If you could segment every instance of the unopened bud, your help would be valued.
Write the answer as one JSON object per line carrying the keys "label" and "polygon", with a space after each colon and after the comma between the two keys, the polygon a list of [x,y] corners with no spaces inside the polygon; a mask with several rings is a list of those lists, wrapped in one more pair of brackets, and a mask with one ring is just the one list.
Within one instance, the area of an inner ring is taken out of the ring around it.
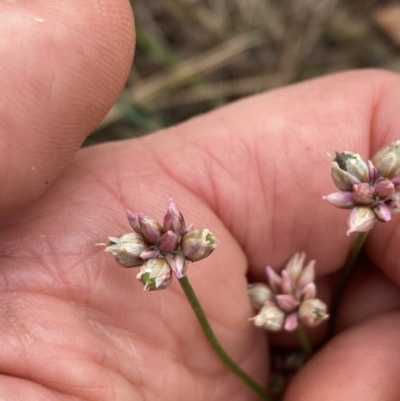
{"label": "unopened bud", "polygon": [[302,302],[299,308],[298,315],[302,323],[307,326],[312,327],[316,326],[326,320],[329,316],[327,313],[327,305],[319,299],[309,299]]}
{"label": "unopened bud", "polygon": [[296,330],[298,326],[298,318],[297,313],[292,313],[288,315],[287,315],[285,319],[284,327],[285,331],[289,331],[290,332]]}
{"label": "unopened bud", "polygon": [[281,276],[277,274],[271,266],[267,266],[266,269],[266,273],[268,281],[269,286],[271,287],[272,291],[276,293],[282,290],[281,289],[282,280]]}
{"label": "unopened bud", "polygon": [[263,306],[258,315],[257,315],[252,319],[257,327],[262,327],[270,331],[279,331],[283,328],[285,317],[285,312],[281,310],[278,306],[268,302],[267,304]]}
{"label": "unopened bud", "polygon": [[294,292],[295,288],[295,283],[293,279],[289,275],[286,270],[284,270],[281,272],[282,280],[281,288],[283,294],[291,294]]}
{"label": "unopened bud", "polygon": [[219,242],[211,232],[207,229],[196,229],[186,234],[185,234],[180,243],[182,251],[186,259],[193,262],[198,261],[207,257],[212,253],[219,243]]}
{"label": "unopened bud", "polygon": [[361,207],[355,207],[351,212],[348,219],[348,224],[349,230],[345,233],[348,235],[353,232],[366,232],[372,229],[376,221],[375,215],[373,211],[372,211],[370,207],[363,206]]}
{"label": "unopened bud", "polygon": [[375,192],[373,187],[368,183],[361,183],[359,184],[355,184],[353,187],[353,198],[356,203],[360,204],[364,204],[368,205],[372,204],[375,200]]}
{"label": "unopened bud", "polygon": [[400,141],[396,141],[380,149],[373,157],[372,162],[376,167],[381,175],[386,178],[392,178],[400,173]]}
{"label": "unopened bud", "polygon": [[380,200],[384,200],[392,196],[395,192],[395,186],[393,182],[391,180],[387,179],[379,179],[375,185],[375,191]]}
{"label": "unopened bud", "polygon": [[169,202],[169,206],[163,222],[163,226],[166,231],[170,230],[174,232],[178,236],[183,235],[186,229],[185,221],[182,214],[177,207],[173,200],[170,197]]}
{"label": "unopened bud", "polygon": [[111,253],[116,259],[119,264],[125,267],[136,267],[141,266],[144,262],[140,255],[148,246],[145,242],[143,237],[137,233],[130,233],[119,236],[121,237],[109,237],[110,242],[106,245],[108,245],[105,249],[105,251]]}
{"label": "unopened bud", "polygon": [[367,165],[368,165],[369,177],[369,181],[370,183],[374,183],[380,176],[379,172],[377,169],[369,159]]}
{"label": "unopened bud", "polygon": [[311,282],[302,288],[300,295],[300,299],[303,300],[314,298],[316,297],[317,291],[316,286],[314,282]]}
{"label": "unopened bud", "polygon": [[176,250],[179,244],[178,238],[176,234],[172,231],[167,231],[167,232],[160,236],[159,241],[158,239],[157,245],[160,251],[164,253],[168,253],[172,252]]}
{"label": "unopened bud", "polygon": [[292,278],[293,282],[297,282],[296,281],[303,268],[304,262],[306,257],[305,252],[300,252],[302,253],[295,253],[292,257],[287,263],[284,270],[285,270],[288,275]]}
{"label": "unopened bud", "polygon": [[142,232],[145,239],[148,243],[153,245],[156,244],[160,236],[164,232],[163,228],[160,223],[159,223],[154,219],[142,213],[138,217],[140,228]]}
{"label": "unopened bud", "polygon": [[172,272],[170,267],[164,258],[158,258],[156,259],[151,259],[145,262],[142,266],[139,273],[136,277],[143,283],[145,290],[149,291],[165,289],[171,283],[172,279]]}
{"label": "unopened bud", "polygon": [[277,304],[283,311],[288,312],[292,312],[295,310],[299,303],[297,299],[294,295],[288,294],[280,294],[276,296],[276,300]]}
{"label": "unopened bud", "polygon": [[130,224],[134,231],[139,234],[143,235],[142,231],[141,230],[139,220],[139,216],[134,214],[129,210],[127,208],[126,213],[127,217]]}
{"label": "unopened bud", "polygon": [[346,209],[354,207],[355,205],[352,192],[336,192],[326,196],[323,196],[323,199],[327,201],[337,207]]}
{"label": "unopened bud", "polygon": [[373,211],[378,220],[383,221],[381,222],[386,222],[391,220],[391,211],[390,207],[383,203],[379,204],[373,209]]}
{"label": "unopened bud", "polygon": [[186,275],[187,266],[187,262],[181,254],[170,254],[166,256],[166,260],[172,270],[177,278],[180,279]]}
{"label": "unopened bud", "polygon": [[251,305],[255,310],[260,310],[267,301],[272,299],[274,295],[272,291],[269,286],[263,283],[256,283],[252,284],[249,284],[247,290]]}
{"label": "unopened bud", "polygon": [[316,264],[315,260],[311,260],[304,268],[299,275],[297,279],[296,284],[297,288],[302,288],[308,285],[309,284],[314,282],[315,278],[315,264]]}

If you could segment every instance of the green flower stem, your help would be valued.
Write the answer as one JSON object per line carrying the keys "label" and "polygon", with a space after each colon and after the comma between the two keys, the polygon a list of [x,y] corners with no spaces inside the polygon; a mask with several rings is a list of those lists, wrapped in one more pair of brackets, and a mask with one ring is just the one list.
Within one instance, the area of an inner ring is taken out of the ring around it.
{"label": "green flower stem", "polygon": [[268,393],[256,382],[248,375],[232,360],[219,343],[209,323],[197,297],[186,275],[178,280],[193,310],[210,345],[219,357],[230,369],[237,376],[243,381],[264,400],[268,401],[272,401],[272,399]]}
{"label": "green flower stem", "polygon": [[349,252],[345,263],[340,273],[338,281],[332,297],[332,302],[330,314],[329,325],[329,337],[333,337],[334,325],[337,313],[339,302],[347,283],[349,277],[353,269],[355,260],[359,254],[366,239],[370,231],[358,233]]}
{"label": "green flower stem", "polygon": [[313,349],[308,337],[303,327],[299,325],[296,330],[296,333],[300,343],[303,349],[307,360],[310,359],[313,354]]}

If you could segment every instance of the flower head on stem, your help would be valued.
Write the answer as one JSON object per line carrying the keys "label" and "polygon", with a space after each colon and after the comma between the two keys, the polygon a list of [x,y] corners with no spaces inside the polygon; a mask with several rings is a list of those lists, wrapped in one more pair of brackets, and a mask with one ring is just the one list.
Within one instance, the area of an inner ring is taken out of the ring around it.
{"label": "flower head on stem", "polygon": [[128,220],[134,232],[115,237],[109,237],[109,244],[98,244],[106,246],[105,251],[111,253],[119,264],[125,267],[137,267],[141,266],[136,278],[144,284],[144,289],[148,291],[160,290],[168,287],[174,274],[176,276],[192,308],[209,343],[218,356],[232,372],[264,400],[271,401],[271,397],[265,390],[234,362],[218,342],[198,299],[186,275],[188,261],[192,262],[201,260],[209,256],[220,243],[208,229],[194,229],[191,225],[187,228],[183,216],[171,198],[168,209],[162,224],[147,215],[141,214],[136,215],[127,210]]}
{"label": "flower head on stem", "polygon": [[332,178],[339,191],[323,197],[327,201],[339,208],[352,209],[348,219],[348,225],[347,236],[354,232],[369,232],[377,221],[386,222],[391,219],[392,214],[400,211],[400,141],[396,141],[382,148],[373,156],[372,160],[365,162],[360,155],[346,151],[331,157]]}
{"label": "flower head on stem", "polygon": [[183,216],[172,199],[170,199],[168,208],[162,224],[153,218],[142,213],[136,215],[127,210],[127,218],[134,232],[124,234],[118,237],[109,237],[109,241],[106,245],[105,251],[111,253],[119,264],[125,267],[142,267],[137,275],[138,280],[142,282],[145,290],[151,291],[167,288],[171,282],[173,272],[178,279],[186,275],[188,261],[194,262],[208,257],[216,248],[219,242],[207,228],[193,229],[192,226],[187,227]]}
{"label": "flower head on stem", "polygon": [[306,265],[304,265],[305,257],[305,253],[296,253],[289,261],[279,276],[269,265],[266,269],[268,284],[258,283],[249,285],[248,292],[252,306],[260,312],[252,319],[255,325],[263,328],[269,331],[278,331],[282,330],[291,331],[296,330],[301,323],[306,326],[313,327],[323,322],[329,317],[326,304],[317,298],[316,286],[314,282],[315,278],[315,261],[311,261]]}

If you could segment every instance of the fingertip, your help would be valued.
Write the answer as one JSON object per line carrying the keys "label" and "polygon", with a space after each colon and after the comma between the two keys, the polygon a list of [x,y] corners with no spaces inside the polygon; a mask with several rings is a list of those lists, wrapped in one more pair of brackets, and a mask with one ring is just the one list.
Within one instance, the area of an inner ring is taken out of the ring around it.
{"label": "fingertip", "polygon": [[400,337],[400,315],[396,313],[391,313],[366,322],[339,335],[332,340],[311,359],[301,370],[290,385],[285,397],[284,401],[334,401],[338,400],[345,401],[361,400],[368,401],[397,399],[400,389],[398,374],[400,370],[400,359],[397,350]]}

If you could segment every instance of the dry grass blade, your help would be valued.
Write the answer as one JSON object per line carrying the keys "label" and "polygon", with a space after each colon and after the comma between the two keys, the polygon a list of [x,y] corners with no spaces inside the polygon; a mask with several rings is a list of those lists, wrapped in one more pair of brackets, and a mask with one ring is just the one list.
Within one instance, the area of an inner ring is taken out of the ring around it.
{"label": "dry grass blade", "polygon": [[278,86],[288,84],[296,79],[295,74],[299,71],[299,67],[304,59],[312,50],[321,34],[325,24],[331,17],[333,11],[337,4],[338,0],[325,0],[321,1],[311,0],[297,0],[293,2],[292,21],[287,32],[285,39],[281,56],[280,67],[275,84]]}
{"label": "dry grass blade", "polygon": [[151,111],[158,111],[165,108],[178,106],[207,101],[213,101],[229,97],[240,97],[261,92],[266,90],[272,87],[275,78],[274,74],[265,74],[260,76],[216,83],[210,84],[203,84],[200,86],[181,91],[167,98],[162,98],[157,101]]}
{"label": "dry grass blade", "polygon": [[400,39],[398,27],[400,0],[234,0],[130,0],[134,11],[137,29],[137,46],[134,66],[122,95],[99,127],[108,127],[92,137],[92,143],[141,135],[182,121],[244,96],[272,88],[334,72],[357,68],[374,67],[400,71]]}
{"label": "dry grass blade", "polygon": [[174,70],[162,73],[157,76],[142,81],[142,83],[136,87],[123,93],[123,99],[131,103],[139,103],[144,106],[166,91],[179,87],[192,81],[196,78],[221,67],[234,57],[248,49],[254,47],[264,42],[262,36],[256,33],[247,33],[229,40],[202,54],[182,62]]}
{"label": "dry grass blade", "polygon": [[[120,98],[122,103],[126,105],[139,104],[142,106],[148,106],[156,99],[164,94],[191,82],[201,76],[223,66],[234,57],[251,48],[262,44],[265,40],[260,34],[254,33],[247,33],[229,40],[202,54],[181,62],[176,68],[171,71],[167,71],[155,76],[144,80],[135,87],[131,89],[125,89]],[[130,107],[128,106],[115,105],[102,122],[99,127],[103,127],[119,119],[123,113]]]}

